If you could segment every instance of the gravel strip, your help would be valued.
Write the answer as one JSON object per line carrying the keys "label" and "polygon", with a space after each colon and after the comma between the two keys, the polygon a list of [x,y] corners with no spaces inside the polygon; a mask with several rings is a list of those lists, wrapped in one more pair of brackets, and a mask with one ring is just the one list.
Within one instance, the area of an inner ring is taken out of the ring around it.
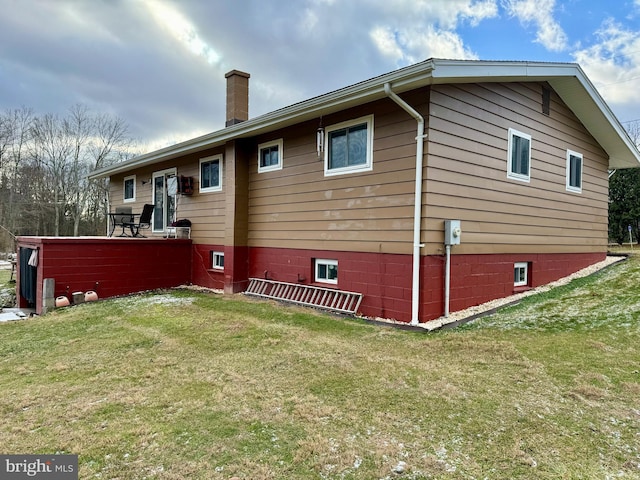
{"label": "gravel strip", "polygon": [[[441,317],[418,325],[417,327],[430,331],[442,328],[457,323],[462,323],[491,312],[500,307],[518,302],[525,297],[547,291],[553,288],[566,284],[575,279],[585,277],[613,264],[625,260],[627,256],[607,256],[605,260],[592,265],[559,280],[523,292],[458,311],[450,313],[448,317]],[[376,322],[390,323],[400,325],[407,325],[406,323],[394,321],[389,319],[375,318]]]}

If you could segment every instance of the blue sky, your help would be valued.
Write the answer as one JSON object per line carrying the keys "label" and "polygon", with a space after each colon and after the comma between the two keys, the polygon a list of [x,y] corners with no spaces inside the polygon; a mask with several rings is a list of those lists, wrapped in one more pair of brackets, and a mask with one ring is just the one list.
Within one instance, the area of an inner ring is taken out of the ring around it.
{"label": "blue sky", "polygon": [[640,118],[640,0],[121,0],[0,0],[0,111],[28,106],[38,113],[64,114],[73,105],[80,102],[97,111],[120,117],[128,123],[131,134],[142,142],[141,150],[155,149],[224,127],[225,73],[234,68],[250,73],[250,116],[254,116],[385,73],[431,57],[491,60],[523,60],[579,63],[623,124]]}

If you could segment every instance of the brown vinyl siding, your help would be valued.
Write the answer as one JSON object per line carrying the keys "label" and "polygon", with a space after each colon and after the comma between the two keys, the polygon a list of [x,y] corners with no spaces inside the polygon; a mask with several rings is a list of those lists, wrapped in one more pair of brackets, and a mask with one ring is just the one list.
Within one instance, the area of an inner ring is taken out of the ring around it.
{"label": "brown vinyl siding", "polygon": [[[387,99],[321,119],[325,127],[370,114],[374,115],[373,171],[324,177],[324,157],[318,157],[316,150],[316,131],[319,121],[305,123],[289,129],[259,138],[257,143],[283,138],[283,169],[275,172],[257,173],[257,150],[250,165],[249,180],[249,246],[389,253],[411,253],[412,245],[416,122]],[[426,90],[412,94],[410,101],[424,111],[427,100]]]}
{"label": "brown vinyl siding", "polygon": [[[426,168],[426,219],[423,223],[423,241],[427,243],[426,254],[442,253],[443,219],[453,218],[462,220],[462,244],[455,247],[455,253],[549,253],[605,251],[607,242],[607,197],[608,193],[607,156],[565,104],[552,91],[550,115],[542,114],[542,83],[470,84],[433,86],[429,122],[428,164]],[[507,148],[509,127],[532,136],[530,183],[507,179]],[[566,191],[566,149],[583,153],[582,194]]]}
{"label": "brown vinyl siding", "polygon": [[[176,167],[177,175],[189,176],[194,178],[194,194],[189,196],[178,196],[177,218],[188,218],[192,223],[192,239],[197,243],[224,244],[226,206],[224,192],[226,179],[223,179],[223,192],[199,193],[199,159],[225,152],[220,149],[206,151],[196,155],[192,155],[130,172],[125,175],[118,175],[111,178],[110,189],[111,211],[115,211],[116,206],[131,206],[133,213],[140,213],[144,204],[153,202],[152,184],[150,180],[154,172],[160,171]],[[123,181],[125,177],[136,174],[136,202],[123,203]],[[152,233],[149,229],[144,235],[162,236],[162,233]],[[225,161],[223,157],[223,173],[226,173]],[[144,185],[140,184],[142,180],[150,181]]]}
{"label": "brown vinyl siding", "polygon": [[[422,234],[423,254],[443,254],[443,220],[459,218],[462,222],[462,244],[454,248],[454,253],[532,253],[599,252],[607,250],[608,157],[581,123],[555,93],[551,92],[550,115],[542,114],[542,82],[439,85],[402,95],[426,117],[428,138],[425,142]],[[128,173],[136,175],[136,202],[123,204],[123,174],[111,178],[112,211],[119,205],[131,206],[134,212],[142,211],[142,204],[152,202],[152,183],[141,186],[141,180],[151,180],[152,173],[176,166],[178,175],[194,176],[194,195],[179,197],[178,218],[188,218],[193,222],[192,237],[196,243],[265,247],[408,254],[412,253],[416,121],[389,99],[385,99],[321,118],[325,127],[373,114],[373,171],[324,177],[324,159],[316,153],[316,132],[320,119],[184,157]],[[507,178],[507,148],[509,127],[532,136],[531,180],[527,183]],[[223,153],[223,192],[199,193],[199,159]],[[283,169],[258,174],[258,144],[283,138]],[[583,154],[582,193],[566,191],[566,149]],[[242,168],[230,168],[229,161],[234,155]],[[234,181],[239,188],[229,190]]]}

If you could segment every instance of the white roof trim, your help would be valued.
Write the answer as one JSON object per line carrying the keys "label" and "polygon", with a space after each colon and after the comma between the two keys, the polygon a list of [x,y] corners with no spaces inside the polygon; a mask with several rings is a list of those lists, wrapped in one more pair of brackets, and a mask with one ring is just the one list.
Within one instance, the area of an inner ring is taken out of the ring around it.
{"label": "white roof trim", "polygon": [[391,83],[395,92],[399,93],[431,84],[489,82],[547,81],[585,126],[609,156],[609,169],[640,167],[640,154],[625,130],[581,69],[577,64],[564,63],[456,60],[431,59],[426,61],[388,73],[266,114],[206,135],[136,157],[130,160],[92,172],[89,178],[102,178],[207,149],[224,145],[227,141],[253,136],[385,97],[384,84]]}

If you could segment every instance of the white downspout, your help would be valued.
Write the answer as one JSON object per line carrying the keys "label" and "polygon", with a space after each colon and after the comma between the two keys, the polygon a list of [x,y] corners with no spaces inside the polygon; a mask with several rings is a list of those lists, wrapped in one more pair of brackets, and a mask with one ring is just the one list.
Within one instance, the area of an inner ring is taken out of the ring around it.
{"label": "white downspout", "polygon": [[411,325],[417,325],[419,321],[420,270],[420,249],[425,245],[420,243],[421,235],[422,201],[422,181],[423,159],[424,140],[426,136],[424,133],[425,122],[423,117],[413,108],[392,91],[390,83],[384,83],[384,90],[387,96],[402,108],[417,121],[416,150],[416,162],[414,212],[413,256],[412,279],[412,310]]}
{"label": "white downspout", "polygon": [[449,315],[450,301],[450,261],[451,245],[448,244],[444,246],[446,251],[445,274],[445,305],[444,316],[446,319]]}

